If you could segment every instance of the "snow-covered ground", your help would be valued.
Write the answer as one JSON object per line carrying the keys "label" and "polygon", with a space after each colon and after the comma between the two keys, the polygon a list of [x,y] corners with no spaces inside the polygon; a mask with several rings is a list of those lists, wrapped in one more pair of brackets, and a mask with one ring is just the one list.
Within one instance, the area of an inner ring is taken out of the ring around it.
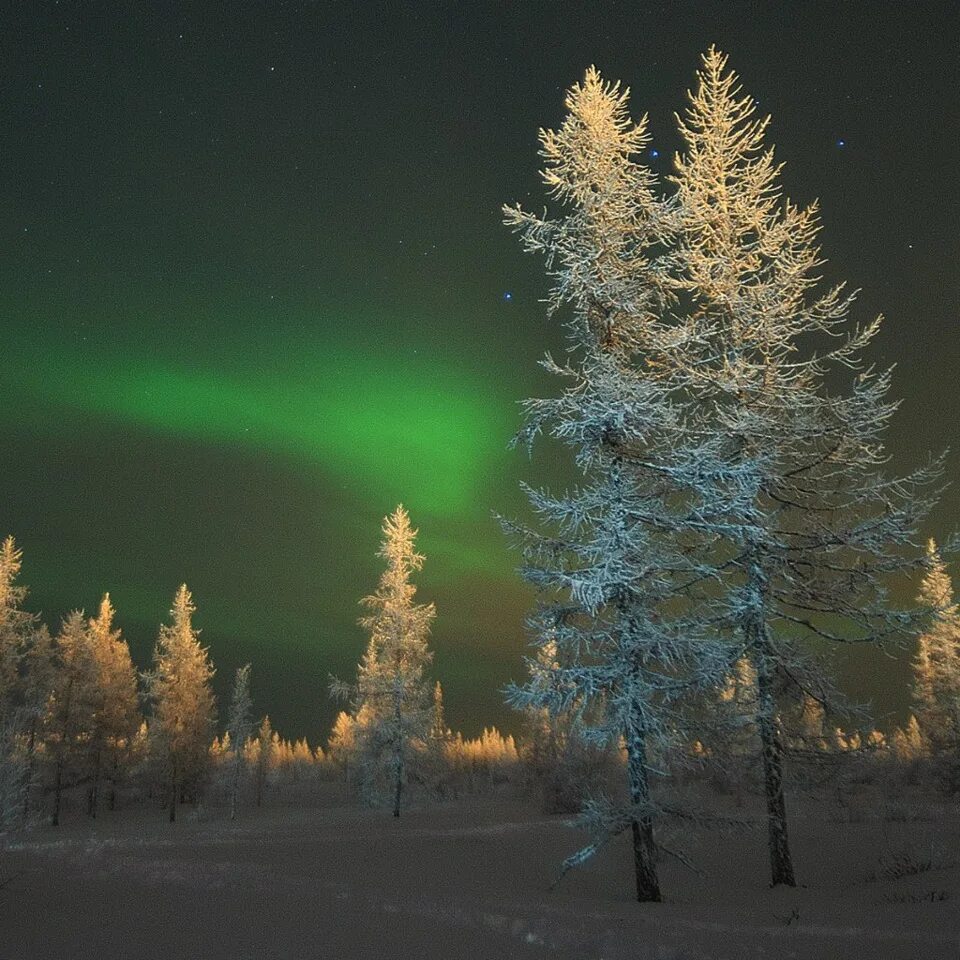
{"label": "snow-covered ground", "polygon": [[799,958],[929,960],[960,958],[960,820],[956,806],[936,805],[887,813],[794,803],[793,838],[801,888],[768,890],[762,831],[747,836],[706,833],[678,839],[707,876],[700,877],[673,861],[661,866],[666,903],[640,906],[632,901],[628,843],[619,843],[551,889],[558,863],[578,842],[561,818],[543,817],[531,803],[480,798],[411,810],[400,819],[352,805],[336,785],[324,785],[312,805],[246,809],[234,824],[216,809],[205,819],[166,824],[163,811],[127,810],[92,823],[73,813],[59,830],[39,827],[0,854],[0,960],[123,960],[367,958],[563,958],[619,960],[718,958]]}

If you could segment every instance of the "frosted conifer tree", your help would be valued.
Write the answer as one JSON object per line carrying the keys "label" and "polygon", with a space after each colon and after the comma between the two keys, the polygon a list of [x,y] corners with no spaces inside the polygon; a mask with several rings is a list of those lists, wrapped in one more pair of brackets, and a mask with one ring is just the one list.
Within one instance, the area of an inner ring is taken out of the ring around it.
{"label": "frosted conifer tree", "polygon": [[0,721],[11,719],[19,705],[21,660],[29,634],[35,627],[36,617],[21,609],[28,590],[17,582],[22,566],[22,552],[17,549],[14,538],[7,536],[0,547]]}
{"label": "frosted conifer tree", "polygon": [[109,595],[105,593],[97,617],[91,618],[88,624],[87,635],[96,672],[95,707],[90,731],[88,813],[96,817],[101,783],[105,776],[111,784],[110,807],[114,806],[117,786],[128,763],[133,742],[141,721],[138,705],[137,678],[128,647],[119,630],[113,627],[114,610]]}
{"label": "frosted conifer tree", "polygon": [[357,720],[351,716],[348,711],[339,711],[328,739],[326,756],[333,764],[341,769],[345,780],[349,780],[356,755],[357,746],[356,741]]}
{"label": "frosted conifer tree", "polygon": [[256,740],[255,759],[253,772],[255,789],[255,800],[257,808],[262,806],[265,792],[272,771],[278,759],[275,755],[277,735],[273,730],[269,716],[264,716],[261,722]]}
{"label": "frosted conifer tree", "polygon": [[252,701],[250,691],[250,663],[236,670],[228,717],[227,734],[230,739],[230,815],[231,821],[236,818],[240,790],[244,767],[243,747],[252,730]]}
{"label": "frosted conifer tree", "polygon": [[146,676],[147,688],[153,711],[150,727],[151,750],[168,792],[170,822],[176,819],[177,803],[189,793],[195,796],[201,787],[209,760],[208,748],[213,736],[216,708],[211,683],[214,671],[205,648],[201,647],[191,620],[196,609],[185,583],[178,590],[170,613],[172,624],[161,626],[154,654],[153,668]]}
{"label": "frosted conifer tree", "polygon": [[[573,359],[561,367],[548,356],[543,366],[570,383],[558,398],[525,401],[526,423],[517,440],[528,444],[545,431],[569,447],[586,479],[564,496],[527,488],[531,505],[543,523],[540,530],[507,524],[524,546],[524,577],[544,593],[543,603],[529,622],[538,654],[530,659],[530,681],[512,691],[511,702],[526,710],[546,710],[552,719],[570,714],[583,740],[603,749],[625,742],[630,802],[624,809],[602,795],[585,807],[584,821],[596,839],[565,865],[580,862],[611,836],[628,828],[632,834],[638,900],[660,900],[653,826],[660,811],[651,792],[652,754],[666,748],[673,737],[673,705],[691,685],[710,682],[726,669],[718,648],[705,643],[704,625],[694,604],[679,612],[668,605],[685,583],[708,574],[689,560],[683,538],[694,533],[696,489],[681,489],[673,479],[678,464],[702,461],[701,440],[685,428],[688,415],[664,356],[683,348],[691,325],[662,319],[676,298],[667,245],[677,225],[673,206],[656,198],[654,174],[638,160],[649,141],[645,118],[635,125],[627,113],[627,92],[606,83],[592,67],[566,98],[567,116],[559,131],[541,131],[544,182],[563,209],[557,218],[538,217],[513,206],[504,208],[507,224],[519,232],[526,250],[544,255],[551,280],[550,315],[568,308],[567,334]],[[556,665],[544,670],[544,654]]]}
{"label": "frosted conifer tree", "polygon": [[921,605],[935,611],[929,628],[919,636],[917,653],[914,663],[915,678],[913,695],[915,715],[920,728],[933,754],[957,754],[960,749],[960,608],[955,601],[951,579],[934,541],[928,543],[928,568],[922,580],[918,598]]}
{"label": "frosted conifer tree", "polygon": [[435,614],[434,605],[414,602],[416,588],[410,581],[411,575],[422,568],[424,557],[415,551],[416,532],[405,509],[401,505],[383,521],[383,540],[378,554],[387,562],[376,592],[360,601],[370,612],[359,621],[371,636],[360,665],[355,686],[333,681],[331,688],[335,695],[351,697],[351,712],[356,722],[354,731],[361,786],[369,800],[378,797],[383,782],[389,783],[395,818],[400,816],[402,792],[407,780],[412,743],[425,743],[430,735],[432,716],[430,690],[424,672],[433,657],[426,644]]}
{"label": "frosted conifer tree", "polygon": [[63,622],[55,641],[55,670],[44,723],[44,738],[45,752],[53,769],[54,793],[51,825],[59,826],[63,790],[86,770],[89,757],[89,746],[99,699],[97,666],[93,657],[87,624],[82,611],[73,611]]}
{"label": "frosted conifer tree", "polygon": [[50,687],[53,663],[52,640],[45,626],[39,624],[39,618],[22,608],[28,589],[17,582],[21,571],[22,555],[12,537],[7,537],[0,546],[0,829],[13,826],[27,814],[38,746],[38,735],[43,718]]}
{"label": "frosted conifer tree", "polygon": [[726,557],[725,621],[757,676],[756,722],[766,798],[772,883],[794,885],[783,786],[782,697],[807,694],[823,702],[830,692],[796,641],[805,636],[838,643],[879,641],[911,628],[912,616],[887,605],[886,580],[920,565],[916,529],[935,499],[929,487],[939,474],[939,462],[903,478],[884,477],[883,433],[897,404],[889,399],[890,373],[864,368],[861,355],[879,328],[879,318],[860,328],[849,321],[852,298],[839,287],[818,292],[817,210],[781,200],[780,170],[764,140],[768,119],[757,119],[753,100],[742,93],[724,55],[712,48],[707,52],[679,128],[686,148],[675,164],[681,226],[676,250],[685,302],[700,332],[668,360],[699,400],[705,417],[699,428],[721,440],[714,463],[706,463],[710,489],[703,530],[716,538],[715,552]]}

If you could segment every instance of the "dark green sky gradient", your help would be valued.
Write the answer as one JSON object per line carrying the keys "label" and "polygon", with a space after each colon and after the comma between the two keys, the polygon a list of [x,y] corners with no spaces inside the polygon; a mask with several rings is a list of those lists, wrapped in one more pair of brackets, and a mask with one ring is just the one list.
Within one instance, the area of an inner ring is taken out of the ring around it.
{"label": "dark green sky gradient", "polygon": [[[256,702],[289,734],[322,735],[333,713],[325,695],[327,673],[349,674],[363,645],[355,601],[376,584],[379,519],[400,500],[410,508],[428,558],[420,593],[438,604],[435,648],[452,720],[473,732],[487,722],[511,723],[497,689],[520,669],[523,613],[530,601],[490,512],[522,510],[516,480],[563,481],[565,472],[548,450],[533,461],[506,450],[519,398],[554,388],[534,366],[544,349],[563,350],[559,332],[542,316],[543,274],[499,224],[502,201],[540,204],[536,130],[562,119],[562,92],[591,63],[632,85],[635,113],[648,110],[662,174],[676,145],[671,122],[703,48],[716,40],[770,113],[788,192],[801,202],[822,199],[827,275],[863,288],[859,316],[888,315],[871,359],[898,365],[894,390],[904,401],[889,438],[895,467],[906,467],[957,439],[960,276],[956,5],[692,0],[658,3],[154,3],[134,7],[39,1],[7,10],[0,23],[0,435],[3,463],[0,527],[22,541],[33,602],[51,621],[109,588],[142,665],[178,582],[189,582],[223,683],[238,663],[253,659]],[[848,670],[854,692],[901,710],[903,665],[859,656]],[[957,522],[960,493],[952,489],[927,531],[940,537]]]}

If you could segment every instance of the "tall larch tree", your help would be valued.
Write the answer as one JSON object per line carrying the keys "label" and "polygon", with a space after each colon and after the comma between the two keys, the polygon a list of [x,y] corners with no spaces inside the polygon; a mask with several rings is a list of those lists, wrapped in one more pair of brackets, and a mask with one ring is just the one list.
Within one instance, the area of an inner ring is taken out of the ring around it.
{"label": "tall larch tree", "polygon": [[401,504],[383,523],[383,539],[378,555],[387,562],[376,592],[360,601],[370,612],[359,620],[371,636],[359,667],[356,685],[332,684],[333,693],[351,697],[351,712],[355,720],[356,751],[362,788],[370,800],[379,795],[381,782],[389,782],[394,816],[400,817],[403,790],[407,780],[412,743],[427,743],[432,725],[431,690],[424,672],[433,658],[427,644],[435,612],[433,604],[415,603],[416,587],[411,581],[412,574],[421,569],[425,558],[414,549],[417,532]]}
{"label": "tall larch tree", "polygon": [[113,624],[115,613],[108,592],[102,599],[98,615],[89,620],[87,633],[97,678],[97,687],[89,750],[89,770],[88,813],[96,818],[99,802],[101,784],[106,777],[110,784],[110,807],[114,807],[117,788],[125,772],[141,720],[138,704],[137,676],[126,641]]}
{"label": "tall larch tree", "polygon": [[680,220],[676,250],[680,288],[698,333],[687,342],[696,348],[674,352],[669,359],[700,403],[704,418],[698,427],[721,441],[712,469],[704,531],[713,537],[711,550],[726,557],[725,622],[756,676],[756,724],[766,800],[772,883],[794,885],[783,783],[784,740],[782,703],[785,696],[827,700],[830,687],[799,642],[805,635],[832,643],[877,642],[909,631],[913,615],[887,604],[887,580],[915,571],[923,560],[916,528],[935,500],[939,461],[906,477],[886,478],[883,433],[898,404],[889,399],[890,373],[865,366],[862,354],[879,329],[879,318],[861,327],[850,322],[851,297],[840,287],[819,291],[820,252],[815,242],[819,227],[816,204],[803,209],[782,198],[779,167],[764,139],[770,118],[757,118],[754,100],[742,93],[724,55],[712,48],[704,55],[697,83],[679,125],[684,147],[674,174]]}
{"label": "tall larch tree", "polygon": [[184,583],[177,592],[170,613],[171,623],[161,626],[154,654],[153,668],[146,676],[147,689],[152,708],[150,727],[151,751],[168,792],[170,822],[175,821],[178,802],[189,794],[196,797],[205,778],[216,717],[216,705],[211,683],[214,672],[207,650],[200,645],[198,634],[191,623],[195,609],[190,592]]}
{"label": "tall larch tree", "polygon": [[681,349],[689,333],[684,323],[661,320],[676,298],[668,244],[678,225],[673,204],[658,199],[656,178],[640,159],[649,141],[645,117],[635,124],[628,114],[626,91],[604,82],[593,67],[566,97],[567,115],[559,131],[541,130],[543,179],[560,209],[555,217],[539,217],[516,207],[504,207],[506,223],[520,234],[525,250],[544,256],[551,285],[549,316],[563,316],[571,357],[561,366],[548,355],[542,366],[568,383],[558,398],[528,400],[517,443],[530,444],[544,432],[568,447],[585,479],[565,495],[525,488],[540,525],[505,524],[523,546],[525,578],[541,592],[542,602],[529,623],[536,652],[530,659],[530,681],[512,691],[510,701],[524,710],[546,710],[551,718],[570,716],[583,742],[604,748],[626,743],[629,804],[602,797],[585,807],[583,820],[595,839],[565,865],[579,863],[615,834],[628,829],[632,835],[637,899],[661,900],[654,827],[660,813],[651,783],[658,765],[653,756],[668,749],[675,732],[675,706],[686,691],[721,671],[694,605],[674,605],[684,583],[704,575],[689,559],[682,539],[694,530],[696,490],[677,487],[678,465],[703,461],[699,437],[684,429],[689,415],[662,355]]}
{"label": "tall larch tree", "polygon": [[955,601],[951,579],[935,542],[930,539],[927,552],[928,568],[921,582],[918,600],[921,606],[934,610],[931,626],[920,635],[914,666],[915,676],[913,694],[915,714],[925,740],[932,754],[956,756],[960,748],[960,608]]}

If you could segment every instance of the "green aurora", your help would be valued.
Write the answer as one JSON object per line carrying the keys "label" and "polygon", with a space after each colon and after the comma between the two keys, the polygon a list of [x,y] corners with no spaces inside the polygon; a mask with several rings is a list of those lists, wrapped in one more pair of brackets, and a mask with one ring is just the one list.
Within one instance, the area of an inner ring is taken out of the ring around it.
{"label": "green aurora", "polygon": [[445,519],[469,508],[481,493],[484,479],[502,460],[510,429],[501,401],[479,377],[454,367],[442,356],[434,360],[408,350],[403,354],[377,344],[333,345],[316,342],[271,348],[244,338],[246,354],[241,361],[225,364],[220,357],[191,357],[189,362],[139,349],[118,350],[114,344],[96,342],[68,349],[57,343],[29,344],[14,350],[14,368],[9,384],[43,420],[42,409],[70,409],[164,435],[277,453],[303,465],[313,465],[351,487],[356,493],[388,503],[405,499],[413,511]]}

